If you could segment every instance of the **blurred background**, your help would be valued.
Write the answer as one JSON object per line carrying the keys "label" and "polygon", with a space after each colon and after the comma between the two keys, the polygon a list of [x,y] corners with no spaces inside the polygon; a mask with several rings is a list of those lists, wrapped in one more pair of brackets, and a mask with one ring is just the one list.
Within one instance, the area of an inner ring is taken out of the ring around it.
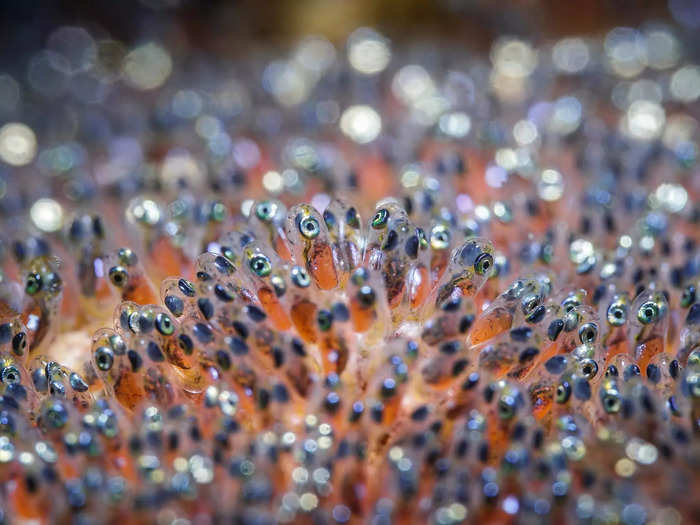
{"label": "blurred background", "polygon": [[[33,175],[33,163],[57,185],[67,181],[70,200],[88,195],[94,172],[99,184],[125,183],[120,171],[100,170],[102,156],[123,161],[119,137],[128,137],[149,160],[159,161],[173,143],[199,152],[202,137],[215,164],[223,164],[238,133],[256,136],[281,153],[289,133],[321,134],[339,128],[356,143],[371,143],[382,129],[401,129],[402,155],[409,159],[413,146],[448,108],[471,111],[457,114],[458,122],[474,123],[494,117],[491,94],[499,104],[535,103],[543,97],[558,98],[580,88],[609,101],[633,120],[645,140],[657,139],[664,125],[663,99],[682,103],[694,113],[700,96],[700,0],[51,0],[0,0],[0,124],[0,160]],[[574,75],[585,70],[592,74],[552,84],[547,74],[535,75],[539,49],[548,50],[558,45],[551,62],[543,59],[543,71],[553,68]],[[562,97],[562,113],[575,115],[573,131],[581,123],[586,92],[581,100]],[[400,119],[415,117],[418,126],[408,138]],[[437,96],[432,76],[445,80],[444,93]],[[173,167],[191,166],[193,159],[177,157]],[[382,100],[390,84],[396,100]],[[353,136],[351,122],[359,122],[362,133]],[[194,130],[201,115],[209,127]],[[416,111],[408,117],[398,101]],[[401,58],[391,67],[392,48]],[[347,54],[348,61],[336,61],[336,54]],[[382,116],[371,108],[382,106]],[[0,179],[7,170],[0,164]],[[74,189],[77,178],[84,187]],[[5,189],[0,183],[0,202]]]}
{"label": "blurred background", "polygon": [[350,0],[148,0],[132,1],[96,0],[5,0],[0,3],[0,39],[3,51],[0,55],[0,64],[6,66],[17,62],[24,54],[43,46],[53,27],[60,25],[80,25],[97,32],[101,30],[122,41],[131,42],[156,34],[167,35],[181,43],[223,56],[232,56],[246,52],[251,41],[283,46],[307,34],[321,34],[335,43],[342,42],[352,30],[360,26],[372,26],[396,41],[407,39],[438,38],[468,44],[474,49],[486,49],[495,35],[506,34],[548,38],[564,35],[600,33],[620,24],[633,26],[650,19],[665,21],[674,19],[691,30],[700,26],[700,0]]}

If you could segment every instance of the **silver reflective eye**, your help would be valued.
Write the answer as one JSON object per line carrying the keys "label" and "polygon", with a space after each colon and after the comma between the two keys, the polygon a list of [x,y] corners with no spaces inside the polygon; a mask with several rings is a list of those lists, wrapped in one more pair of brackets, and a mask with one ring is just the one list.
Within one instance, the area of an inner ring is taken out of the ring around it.
{"label": "silver reflective eye", "polygon": [[15,366],[11,365],[3,368],[0,374],[0,380],[4,383],[8,385],[18,383],[22,380],[18,369]]}
{"label": "silver reflective eye", "polygon": [[272,201],[264,201],[259,203],[256,207],[255,213],[258,218],[263,221],[268,222],[272,220],[275,216],[277,212],[278,207],[276,203]]}
{"label": "silver reflective eye", "polygon": [[602,396],[602,403],[604,408],[607,413],[618,413],[621,407],[621,402],[619,394],[615,391],[605,391]]}
{"label": "silver reflective eye", "polygon": [[595,342],[598,334],[598,326],[594,323],[584,323],[579,329],[579,338],[582,344],[589,344]]}
{"label": "silver reflective eye", "polygon": [[98,348],[95,352],[95,360],[97,365],[100,370],[105,371],[110,370],[113,364],[114,359],[114,355],[111,349],[103,346]]}
{"label": "silver reflective eye", "polygon": [[320,226],[318,220],[313,217],[309,216],[302,219],[299,223],[299,229],[302,235],[308,239],[312,239],[318,236],[320,232]]}
{"label": "silver reflective eye", "polygon": [[611,303],[607,311],[607,319],[608,323],[612,326],[622,326],[626,322],[627,316],[627,303],[621,300],[617,300]]}
{"label": "silver reflective eye", "polygon": [[589,380],[596,376],[599,368],[596,362],[592,359],[585,359],[580,362],[580,369],[583,376],[584,377]]}
{"label": "silver reflective eye", "polygon": [[310,277],[307,271],[303,268],[299,266],[294,266],[291,271],[291,276],[292,282],[296,285],[300,287],[307,287],[310,285],[311,281]]}
{"label": "silver reflective eye", "polygon": [[643,324],[649,324],[656,321],[658,319],[660,310],[658,304],[653,301],[645,301],[639,308],[637,315],[638,320]]}

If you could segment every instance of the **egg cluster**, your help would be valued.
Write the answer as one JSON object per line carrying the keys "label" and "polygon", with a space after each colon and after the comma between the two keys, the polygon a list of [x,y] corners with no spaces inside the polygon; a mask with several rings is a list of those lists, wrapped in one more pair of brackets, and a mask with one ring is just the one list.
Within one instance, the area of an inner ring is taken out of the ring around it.
{"label": "egg cluster", "polygon": [[[71,141],[55,142],[65,129],[14,122],[0,128],[2,255],[0,299],[0,516],[8,523],[242,523],[575,523],[672,524],[700,521],[700,504],[693,496],[700,458],[700,178],[697,161],[700,67],[685,60],[681,41],[670,28],[617,28],[600,41],[569,38],[537,47],[511,37],[496,42],[488,60],[437,47],[444,62],[429,69],[431,50],[410,54],[367,27],[350,35],[345,61],[330,42],[317,37],[304,40],[286,59],[272,60],[259,72],[255,62],[235,65],[262,74],[261,93],[203,58],[201,76],[158,43],[144,44],[121,54],[115,41],[97,41],[83,28],[62,28],[56,38],[95,53],[64,55],[52,47],[53,61],[32,63],[27,120],[42,106],[49,122],[66,124],[54,100],[73,111]],[[97,100],[76,89],[89,76],[106,90]],[[66,85],[39,83],[54,68]],[[121,57],[121,69],[106,68],[109,49]]]}

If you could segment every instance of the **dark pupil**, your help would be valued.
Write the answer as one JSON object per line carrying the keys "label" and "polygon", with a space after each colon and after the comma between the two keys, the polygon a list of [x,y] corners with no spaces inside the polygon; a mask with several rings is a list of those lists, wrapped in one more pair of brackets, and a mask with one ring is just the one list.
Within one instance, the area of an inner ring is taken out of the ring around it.
{"label": "dark pupil", "polygon": [[312,231],[314,228],[314,226],[312,222],[310,221],[306,223],[306,228],[308,231]]}
{"label": "dark pupil", "polygon": [[653,315],[653,309],[649,308],[645,309],[645,315],[648,317],[652,317]]}
{"label": "dark pupil", "polygon": [[591,369],[590,365],[585,365],[583,369],[584,374],[588,375],[589,374],[591,373]]}
{"label": "dark pupil", "polygon": [[482,268],[487,269],[489,269],[488,268],[490,264],[488,260],[484,260],[482,263]]}
{"label": "dark pupil", "polygon": [[622,317],[622,312],[619,310],[615,310],[614,312],[614,316],[619,319],[620,318]]}
{"label": "dark pupil", "polygon": [[262,207],[261,209],[261,213],[264,215],[268,215],[269,213],[269,211],[267,207]]}

